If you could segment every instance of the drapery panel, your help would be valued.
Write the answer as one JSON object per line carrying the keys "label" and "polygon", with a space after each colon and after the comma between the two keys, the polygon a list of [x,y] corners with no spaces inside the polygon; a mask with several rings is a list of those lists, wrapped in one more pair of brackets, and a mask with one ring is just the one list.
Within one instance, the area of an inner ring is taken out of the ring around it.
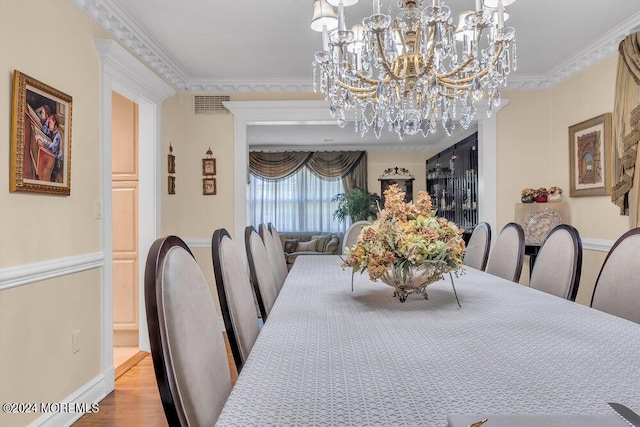
{"label": "drapery panel", "polygon": [[628,36],[620,43],[616,82],[613,131],[613,147],[614,185],[612,191],[612,200],[620,209],[620,215],[629,215],[631,228],[637,227],[640,223],[640,173],[636,170],[640,164],[638,156],[638,142],[640,142],[640,33],[635,33]]}
{"label": "drapery panel", "polygon": [[330,151],[328,152],[249,152],[249,166],[251,173],[266,179],[279,180],[287,177],[297,172],[301,167],[306,165],[311,171],[320,177],[329,179],[341,177],[346,191],[354,187],[367,188],[367,162],[366,151]]}

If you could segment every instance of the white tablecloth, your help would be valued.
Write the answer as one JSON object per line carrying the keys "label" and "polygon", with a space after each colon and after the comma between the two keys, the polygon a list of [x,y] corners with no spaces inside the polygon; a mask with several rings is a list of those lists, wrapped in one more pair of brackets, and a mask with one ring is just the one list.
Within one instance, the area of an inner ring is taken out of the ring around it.
{"label": "white tablecloth", "polygon": [[640,325],[468,268],[465,274],[455,281],[462,308],[458,308],[449,279],[428,286],[428,301],[418,295],[410,295],[404,304],[392,296],[394,290],[381,282],[371,282],[366,274],[356,274],[352,293],[350,268],[343,270],[338,256],[304,256],[297,259],[260,334],[218,421],[222,426],[275,425],[280,426],[371,425],[445,426],[449,414],[611,414],[606,401],[622,403],[640,410]]}

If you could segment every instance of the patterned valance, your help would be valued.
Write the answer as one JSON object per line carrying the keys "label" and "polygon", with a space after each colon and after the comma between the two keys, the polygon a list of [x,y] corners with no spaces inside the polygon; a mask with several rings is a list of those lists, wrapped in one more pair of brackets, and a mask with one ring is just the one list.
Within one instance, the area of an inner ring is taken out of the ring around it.
{"label": "patterned valance", "polygon": [[306,166],[315,174],[323,178],[342,178],[345,186],[345,190],[354,187],[367,188],[367,170],[366,151],[331,151],[329,152],[249,152],[249,168],[252,173],[265,179],[276,180],[283,179],[298,171],[302,166]]}

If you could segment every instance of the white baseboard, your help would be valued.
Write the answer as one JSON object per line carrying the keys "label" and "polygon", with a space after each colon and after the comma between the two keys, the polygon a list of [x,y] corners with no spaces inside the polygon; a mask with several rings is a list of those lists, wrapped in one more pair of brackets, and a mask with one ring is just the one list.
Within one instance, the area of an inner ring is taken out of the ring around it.
{"label": "white baseboard", "polygon": [[[62,401],[61,404],[70,404],[70,406],[84,407],[91,410],[93,404],[97,404],[99,410],[99,402],[111,391],[107,389],[104,375],[101,374],[90,381]],[[61,410],[54,412],[44,413],[29,425],[29,427],[49,427],[70,426],[82,416],[86,413],[84,412],[71,412],[62,405],[51,405]]]}

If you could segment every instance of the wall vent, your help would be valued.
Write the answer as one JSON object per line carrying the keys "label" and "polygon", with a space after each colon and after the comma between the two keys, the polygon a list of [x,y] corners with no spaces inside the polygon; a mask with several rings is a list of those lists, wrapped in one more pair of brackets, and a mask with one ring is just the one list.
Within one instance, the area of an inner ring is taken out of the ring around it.
{"label": "wall vent", "polygon": [[194,95],[194,111],[195,115],[227,115],[231,112],[223,106],[223,101],[229,101],[231,96],[223,96],[201,95]]}

